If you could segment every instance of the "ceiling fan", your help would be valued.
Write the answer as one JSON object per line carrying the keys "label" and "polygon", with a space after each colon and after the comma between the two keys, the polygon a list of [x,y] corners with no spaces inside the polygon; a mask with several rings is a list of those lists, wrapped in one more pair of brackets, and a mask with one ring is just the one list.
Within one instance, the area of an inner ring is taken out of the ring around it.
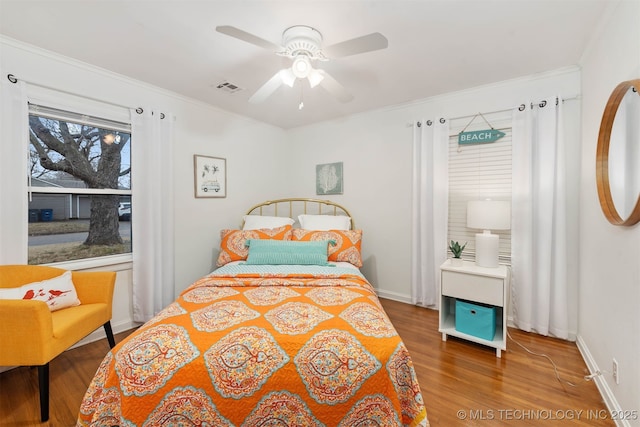
{"label": "ceiling fan", "polygon": [[324,70],[312,67],[314,61],[327,61],[331,58],[339,58],[382,49],[388,48],[388,40],[380,33],[374,33],[351,39],[326,47],[322,47],[323,36],[319,31],[309,26],[297,25],[286,29],[283,33],[281,46],[232,26],[217,26],[216,31],[274,52],[278,55],[292,59],[291,66],[281,69],[253,94],[249,99],[249,103],[259,103],[264,101],[284,84],[292,88],[297,79],[307,79],[312,88],[319,85],[343,103],[351,101],[354,97],[340,83]]}

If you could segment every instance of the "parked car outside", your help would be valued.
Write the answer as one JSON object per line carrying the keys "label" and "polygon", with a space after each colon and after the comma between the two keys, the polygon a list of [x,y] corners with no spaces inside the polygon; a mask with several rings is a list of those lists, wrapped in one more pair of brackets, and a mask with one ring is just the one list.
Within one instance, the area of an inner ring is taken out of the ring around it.
{"label": "parked car outside", "polygon": [[129,202],[122,202],[119,204],[118,213],[120,222],[121,221],[130,221],[131,217],[131,203]]}

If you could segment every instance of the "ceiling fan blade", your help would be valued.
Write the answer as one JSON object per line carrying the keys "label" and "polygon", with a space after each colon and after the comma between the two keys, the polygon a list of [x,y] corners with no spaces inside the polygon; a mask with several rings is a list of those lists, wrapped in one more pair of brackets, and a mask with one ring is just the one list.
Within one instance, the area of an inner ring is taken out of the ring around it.
{"label": "ceiling fan blade", "polygon": [[346,103],[353,99],[353,95],[346,90],[342,85],[329,74],[323,70],[316,70],[324,77],[319,83],[320,87],[321,86],[341,102]]}
{"label": "ceiling fan blade", "polygon": [[217,26],[215,30],[221,33],[258,46],[271,51],[276,52],[283,50],[283,48],[276,44],[244,31],[235,27],[231,26]]}
{"label": "ceiling fan blade", "polygon": [[385,36],[377,32],[332,45],[322,49],[325,55],[330,58],[337,58],[378,50],[388,48],[388,41]]}
{"label": "ceiling fan blade", "polygon": [[270,96],[283,84],[283,80],[281,74],[283,70],[281,70],[272,77],[252,95],[249,99],[249,103],[256,104],[260,103],[264,101]]}

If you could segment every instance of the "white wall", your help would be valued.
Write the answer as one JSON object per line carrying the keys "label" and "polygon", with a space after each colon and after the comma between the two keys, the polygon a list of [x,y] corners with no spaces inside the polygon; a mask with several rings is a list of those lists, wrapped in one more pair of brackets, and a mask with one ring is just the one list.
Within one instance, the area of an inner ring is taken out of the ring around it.
{"label": "white wall", "polygon": [[[180,292],[196,279],[214,269],[218,254],[220,230],[224,228],[238,228],[247,209],[261,201],[290,195],[284,171],[289,163],[288,140],[286,133],[280,129],[219,113],[214,110],[200,106],[200,108],[192,108],[179,114],[180,132],[176,132],[175,179],[175,209],[176,291]],[[226,158],[227,176],[227,197],[223,199],[194,199],[193,168],[193,153]]]}
{"label": "white wall", "polygon": [[[568,98],[578,95],[580,90],[580,72],[576,67],[551,72],[426,99],[418,102],[361,114],[333,121],[290,130],[292,156],[297,160],[289,170],[294,184],[292,193],[303,196],[314,196],[315,165],[321,163],[344,162],[344,195],[330,197],[349,208],[356,221],[357,227],[363,229],[363,242],[364,272],[382,296],[405,301],[410,301],[412,140],[413,132],[410,123],[423,119],[468,117],[456,120],[452,126],[463,126],[476,114],[512,108],[529,101],[538,101],[547,97],[557,95]],[[570,100],[564,106],[568,151],[575,154],[568,159],[569,192],[570,196],[569,205],[571,220],[570,241],[578,241],[578,219],[580,104],[579,100]],[[573,302],[577,299],[577,252],[570,261],[570,290]],[[570,329],[574,333],[578,330],[575,320]],[[571,318],[578,318],[573,312]]]}
{"label": "white wall", "polygon": [[[583,112],[582,129],[583,137],[580,212],[580,230],[581,234],[580,257],[579,332],[581,346],[587,349],[586,358],[594,366],[605,372],[599,384],[605,398],[616,400],[622,410],[640,410],[640,224],[630,228],[610,225],[605,218],[599,206],[595,176],[595,162],[598,133],[603,111],[612,90],[622,81],[640,78],[640,1],[625,1],[613,5],[604,19],[582,61]],[[611,374],[613,357],[619,362],[620,384],[615,384]],[[640,420],[630,420],[630,425],[640,426]]]}

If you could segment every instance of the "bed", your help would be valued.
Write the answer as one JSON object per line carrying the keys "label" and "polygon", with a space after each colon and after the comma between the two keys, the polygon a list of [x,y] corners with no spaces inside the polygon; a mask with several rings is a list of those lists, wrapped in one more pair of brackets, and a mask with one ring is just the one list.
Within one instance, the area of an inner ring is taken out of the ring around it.
{"label": "bed", "polygon": [[344,207],[326,200],[304,199],[280,199],[259,204],[249,209],[240,229],[222,230],[218,268],[190,285],[177,299],[109,352],[98,369],[81,404],[77,426],[92,426],[425,426],[429,425],[420,389],[409,353],[383,309],[372,286],[360,272],[362,231],[355,228],[352,217]]}

